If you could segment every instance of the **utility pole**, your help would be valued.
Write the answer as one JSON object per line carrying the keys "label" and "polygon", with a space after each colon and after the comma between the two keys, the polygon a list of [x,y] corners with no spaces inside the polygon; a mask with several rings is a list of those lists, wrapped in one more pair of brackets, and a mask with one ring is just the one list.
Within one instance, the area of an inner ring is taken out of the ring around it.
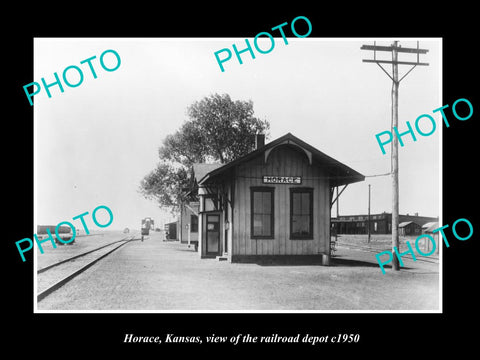
{"label": "utility pole", "polygon": [[337,244],[338,238],[338,234],[340,225],[339,220],[339,200],[338,185],[336,188],[337,197],[336,198],[337,203],[336,206],[336,212],[337,224],[335,234],[335,241]]}
{"label": "utility pole", "polygon": [[371,186],[372,185],[368,184],[368,238],[367,242],[370,243],[371,234],[370,225],[370,192]]}
{"label": "utility pole", "polygon": [[[395,248],[399,249],[399,236],[398,232],[399,218],[399,171],[398,148],[398,140],[394,129],[398,128],[398,91],[399,87],[398,74],[398,53],[396,49],[399,42],[394,41],[392,52],[392,72],[393,76],[392,91],[392,133],[394,133],[392,142],[391,153],[392,190],[392,252]],[[398,271],[400,268],[397,256],[393,256],[392,268]]]}
{"label": "utility pole", "polygon": [[339,216],[339,198],[338,185],[336,188],[337,198],[336,212],[337,220]]}
{"label": "utility pole", "polygon": [[[363,59],[363,62],[367,62],[376,63],[389,77],[392,81],[392,125],[391,132],[393,135],[391,151],[392,198],[392,254],[395,248],[399,249],[399,235],[398,231],[399,217],[399,182],[398,141],[396,129],[398,128],[398,96],[399,84],[417,65],[424,66],[428,66],[428,63],[420,63],[419,54],[426,54],[428,50],[419,48],[419,43],[417,40],[417,48],[404,48],[398,45],[398,41],[394,41],[391,46],[377,46],[375,41],[373,45],[362,45],[361,50],[374,50],[374,59]],[[417,62],[405,61],[398,61],[398,52],[417,54]],[[382,51],[391,52],[392,56],[392,60],[380,60],[376,58],[376,51]],[[413,65],[399,80],[398,76],[398,65]],[[400,268],[398,258],[393,255],[392,268],[398,271]],[[382,67],[381,63],[392,64],[392,76]]]}

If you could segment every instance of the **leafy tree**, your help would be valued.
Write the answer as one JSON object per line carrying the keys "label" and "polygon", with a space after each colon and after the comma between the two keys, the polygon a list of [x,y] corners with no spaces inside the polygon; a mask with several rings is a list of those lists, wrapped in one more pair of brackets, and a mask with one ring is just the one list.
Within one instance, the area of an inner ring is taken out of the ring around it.
{"label": "leafy tree", "polygon": [[185,198],[183,190],[185,188],[189,185],[188,172],[184,166],[175,166],[166,162],[160,162],[155,169],[143,178],[140,185],[140,192],[145,198],[157,201],[161,207],[165,207],[170,208],[173,212],[177,211],[180,204]]}
{"label": "leafy tree", "polygon": [[158,201],[161,207],[169,207],[175,211],[184,199],[184,189],[190,185],[188,175],[194,163],[205,162],[213,162],[228,163],[248,153],[254,149],[255,139],[254,134],[263,133],[268,136],[269,125],[268,121],[259,119],[254,116],[253,101],[232,101],[229,95],[225,94],[221,95],[215,94],[194,103],[187,108],[188,120],[173,134],[166,136],[159,150],[160,162],[152,172],[145,176],[140,185],[140,192],[144,197]]}

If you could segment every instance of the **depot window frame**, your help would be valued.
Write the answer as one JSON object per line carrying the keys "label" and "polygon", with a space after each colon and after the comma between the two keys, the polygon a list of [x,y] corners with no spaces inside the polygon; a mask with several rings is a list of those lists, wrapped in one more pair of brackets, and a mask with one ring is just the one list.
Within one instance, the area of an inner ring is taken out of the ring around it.
{"label": "depot window frame", "polygon": [[[250,187],[250,206],[251,210],[250,215],[250,239],[274,239],[275,235],[274,233],[275,229],[274,202],[275,204],[275,187],[266,187],[263,186],[259,187]],[[254,192],[267,192],[271,194],[271,198],[270,221],[270,235],[254,235],[254,217],[255,213],[254,210],[255,206],[254,201]]]}
{"label": "depot window frame", "polygon": [[[314,190],[313,188],[299,187],[291,188],[290,189],[290,240],[313,240],[313,220],[314,216],[313,207],[313,196]],[[294,217],[293,208],[294,208],[293,203],[294,194],[298,194],[298,193],[302,194],[303,193],[309,194],[309,231],[307,234],[301,235],[293,232],[293,215]]]}

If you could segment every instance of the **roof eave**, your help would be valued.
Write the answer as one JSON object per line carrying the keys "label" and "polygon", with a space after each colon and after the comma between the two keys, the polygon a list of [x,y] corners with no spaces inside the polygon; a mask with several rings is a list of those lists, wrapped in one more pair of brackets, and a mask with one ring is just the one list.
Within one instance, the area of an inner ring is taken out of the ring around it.
{"label": "roof eave", "polygon": [[231,162],[217,168],[206,174],[203,178],[198,181],[199,186],[203,184],[209,180],[242,162],[247,161],[270,148],[279,144],[288,139],[290,139],[307,149],[317,156],[319,163],[330,162],[336,167],[337,167],[347,175],[337,177],[343,177],[346,179],[351,179],[351,181],[342,181],[334,182],[336,186],[350,184],[366,180],[365,176],[361,174],[344,164],[327,155],[290,133],[288,133],[261,147]]}

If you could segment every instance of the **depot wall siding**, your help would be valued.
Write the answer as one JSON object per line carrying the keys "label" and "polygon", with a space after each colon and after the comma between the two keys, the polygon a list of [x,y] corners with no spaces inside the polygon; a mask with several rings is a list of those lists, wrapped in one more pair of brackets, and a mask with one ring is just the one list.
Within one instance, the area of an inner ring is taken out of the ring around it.
{"label": "depot wall siding", "polygon": [[[329,185],[323,169],[317,165],[310,165],[304,153],[288,146],[280,146],[271,152],[267,162],[265,165],[263,155],[249,161],[237,167],[235,179],[235,204],[233,214],[233,255],[313,255],[321,253],[328,253],[330,239],[329,232],[330,209],[329,202]],[[275,188],[274,197],[274,239],[251,239],[251,205],[250,188],[256,186],[266,186]],[[313,240],[290,240],[290,189],[294,187],[305,187],[313,189]],[[262,184],[263,175],[284,176],[302,176],[302,185],[286,184]]]}

